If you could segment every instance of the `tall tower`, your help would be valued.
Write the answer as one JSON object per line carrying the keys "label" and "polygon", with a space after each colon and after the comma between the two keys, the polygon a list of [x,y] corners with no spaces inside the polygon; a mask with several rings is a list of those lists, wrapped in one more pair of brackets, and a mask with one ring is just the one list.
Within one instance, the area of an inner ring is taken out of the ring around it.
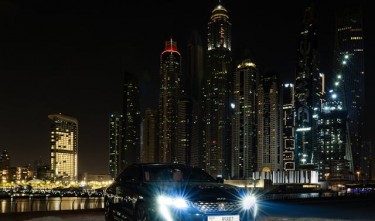
{"label": "tall tower", "polygon": [[364,69],[364,49],[362,8],[356,5],[349,7],[344,7],[338,12],[336,18],[335,41],[335,52],[334,50],[335,61],[334,65],[336,73],[341,75],[344,84],[334,85],[340,87],[342,92],[339,96],[343,97],[343,108],[348,112],[349,123],[350,145],[352,149],[353,157],[354,171],[366,176],[362,165],[363,159],[361,159],[363,145],[364,99],[365,88],[364,87],[364,80],[365,76]]}
{"label": "tall tower", "polygon": [[204,76],[204,50],[201,37],[197,32],[193,32],[189,40],[186,58],[186,70],[188,78],[186,79],[187,89],[187,95],[191,100],[191,106],[192,110],[191,119],[191,135],[190,164],[193,166],[203,167],[203,154],[204,132],[204,127],[203,112],[204,108],[203,103],[203,93],[204,89],[201,89],[204,87],[203,80],[206,76]]}
{"label": "tall tower", "polygon": [[259,82],[258,75],[258,71],[255,64],[249,59],[248,59],[241,62],[237,67],[234,77],[234,101],[231,106],[234,110],[234,115],[232,123],[232,167],[231,165],[232,172],[231,174],[233,178],[244,179],[251,177],[252,172],[256,171],[256,164],[257,126],[256,105],[257,107],[257,87]]}
{"label": "tall tower", "polygon": [[123,132],[122,134],[123,126],[123,116],[119,114],[111,114],[109,121],[110,125],[109,126],[110,141],[109,146],[109,173],[112,178],[116,178],[117,176],[121,171],[121,158],[120,158],[123,145]]}
{"label": "tall tower", "polygon": [[322,106],[322,111],[319,120],[319,148],[320,152],[319,169],[319,180],[348,180],[352,177],[351,162],[351,151],[347,147],[347,113],[343,108],[341,99],[334,91],[330,91]]}
{"label": "tall tower", "polygon": [[205,168],[207,172],[213,176],[219,176],[228,177],[230,172],[230,153],[231,149],[230,132],[230,119],[229,115],[230,109],[229,99],[230,89],[229,74],[230,76],[232,58],[231,55],[231,24],[229,21],[228,11],[219,3],[212,11],[211,17],[208,23],[208,35],[207,68],[209,77],[208,81],[205,111],[206,115],[205,118],[206,122],[205,137]]}
{"label": "tall tower", "polygon": [[295,119],[294,115],[295,111],[294,102],[294,84],[287,83],[282,85],[283,93],[283,117],[282,115],[283,121],[283,156],[284,170],[295,170],[295,140],[294,136],[295,132]]}
{"label": "tall tower", "polygon": [[283,169],[282,158],[283,151],[282,144],[282,115],[281,93],[278,76],[274,74],[269,73],[263,76],[258,88],[258,105],[257,110],[258,130],[257,161],[258,171],[262,171],[266,172],[273,171],[279,171]]}
{"label": "tall tower", "polygon": [[321,78],[318,69],[317,35],[315,24],[315,13],[314,4],[312,4],[306,8],[301,32],[299,36],[299,44],[297,50],[297,66],[296,71],[295,94],[296,124],[295,140],[296,162],[297,169],[307,168],[310,169],[315,169],[317,166],[317,155],[318,151],[317,146],[317,120],[313,118],[314,113],[320,112],[320,106],[322,91]]}
{"label": "tall tower", "polygon": [[157,147],[158,143],[157,136],[157,110],[151,109],[146,109],[145,112],[145,116],[143,120],[143,146],[142,150],[143,155],[142,160],[143,163],[151,163],[156,162],[159,160],[158,156]]}
{"label": "tall tower", "polygon": [[164,163],[172,162],[176,160],[177,136],[177,107],[180,94],[181,72],[181,56],[177,49],[176,43],[171,39],[165,42],[165,48],[160,57],[160,73],[161,83],[159,101],[159,162]]}
{"label": "tall tower", "polygon": [[124,82],[123,105],[123,149],[121,152],[121,170],[133,163],[140,162],[140,129],[141,125],[140,110],[140,105],[139,101],[140,99],[140,95],[139,84],[137,78],[133,75],[129,73],[124,73]]}
{"label": "tall tower", "polygon": [[58,179],[64,179],[77,180],[78,170],[78,122],[75,118],[60,114],[53,114],[48,116],[49,119],[52,120],[51,127],[51,169],[54,173],[54,177]]}

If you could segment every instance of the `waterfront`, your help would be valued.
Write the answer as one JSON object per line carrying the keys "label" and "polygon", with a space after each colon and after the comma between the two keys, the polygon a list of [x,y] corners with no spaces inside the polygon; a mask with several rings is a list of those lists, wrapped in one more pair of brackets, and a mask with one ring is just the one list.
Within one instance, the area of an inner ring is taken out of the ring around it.
{"label": "waterfront", "polygon": [[51,211],[74,210],[102,209],[104,206],[104,202],[103,197],[47,197],[36,197],[31,196],[27,197],[20,197],[0,198],[0,213],[9,213],[30,212]]}

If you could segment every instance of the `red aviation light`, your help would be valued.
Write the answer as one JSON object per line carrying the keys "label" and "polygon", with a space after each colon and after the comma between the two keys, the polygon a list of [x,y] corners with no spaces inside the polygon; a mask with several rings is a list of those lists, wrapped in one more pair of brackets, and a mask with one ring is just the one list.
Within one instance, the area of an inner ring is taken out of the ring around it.
{"label": "red aviation light", "polygon": [[177,49],[177,45],[175,41],[174,42],[172,38],[169,39],[171,40],[166,41],[165,44],[165,48],[163,52],[161,53],[164,54],[166,52],[171,52],[171,53],[175,52],[179,54],[180,54]]}

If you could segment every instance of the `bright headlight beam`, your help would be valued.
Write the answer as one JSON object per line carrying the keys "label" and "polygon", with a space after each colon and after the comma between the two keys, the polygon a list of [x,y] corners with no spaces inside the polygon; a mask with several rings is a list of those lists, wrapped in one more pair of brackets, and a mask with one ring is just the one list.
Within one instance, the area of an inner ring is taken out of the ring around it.
{"label": "bright headlight beam", "polygon": [[242,201],[242,203],[243,209],[247,210],[251,208],[256,205],[256,198],[253,196],[246,196]]}
{"label": "bright headlight beam", "polygon": [[184,209],[188,207],[187,201],[184,198],[180,197],[175,197],[177,198],[164,196],[159,196],[158,199],[158,203],[161,205],[170,207],[174,207],[178,209]]}

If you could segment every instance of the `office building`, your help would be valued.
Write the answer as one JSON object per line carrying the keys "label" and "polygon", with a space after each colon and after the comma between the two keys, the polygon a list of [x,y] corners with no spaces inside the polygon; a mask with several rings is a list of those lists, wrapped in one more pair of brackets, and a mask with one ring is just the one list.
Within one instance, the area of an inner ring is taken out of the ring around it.
{"label": "office building", "polygon": [[294,158],[295,150],[295,136],[294,138],[295,130],[295,121],[294,92],[294,84],[288,83],[282,84],[283,93],[282,91],[283,103],[282,101],[283,109],[282,117],[283,119],[283,162],[285,171],[291,170],[295,170],[295,156]]}
{"label": "office building", "polygon": [[142,154],[141,161],[144,163],[151,163],[158,162],[159,158],[158,157],[158,138],[157,134],[158,128],[157,119],[158,117],[157,110],[149,108],[145,110],[145,115],[143,120],[142,129],[143,127],[142,138]]}
{"label": "office building", "polygon": [[77,180],[78,170],[78,122],[75,118],[60,114],[52,114],[47,117],[52,121],[50,135],[51,133],[51,153],[50,157],[51,161],[51,169],[54,174],[54,179]]}
{"label": "office building", "polygon": [[120,158],[123,145],[123,132],[122,134],[123,126],[123,116],[119,114],[115,113],[117,114],[111,114],[110,118],[109,119],[109,133],[110,137],[109,142],[109,173],[112,178],[116,178],[117,176],[121,171],[121,160]]}

